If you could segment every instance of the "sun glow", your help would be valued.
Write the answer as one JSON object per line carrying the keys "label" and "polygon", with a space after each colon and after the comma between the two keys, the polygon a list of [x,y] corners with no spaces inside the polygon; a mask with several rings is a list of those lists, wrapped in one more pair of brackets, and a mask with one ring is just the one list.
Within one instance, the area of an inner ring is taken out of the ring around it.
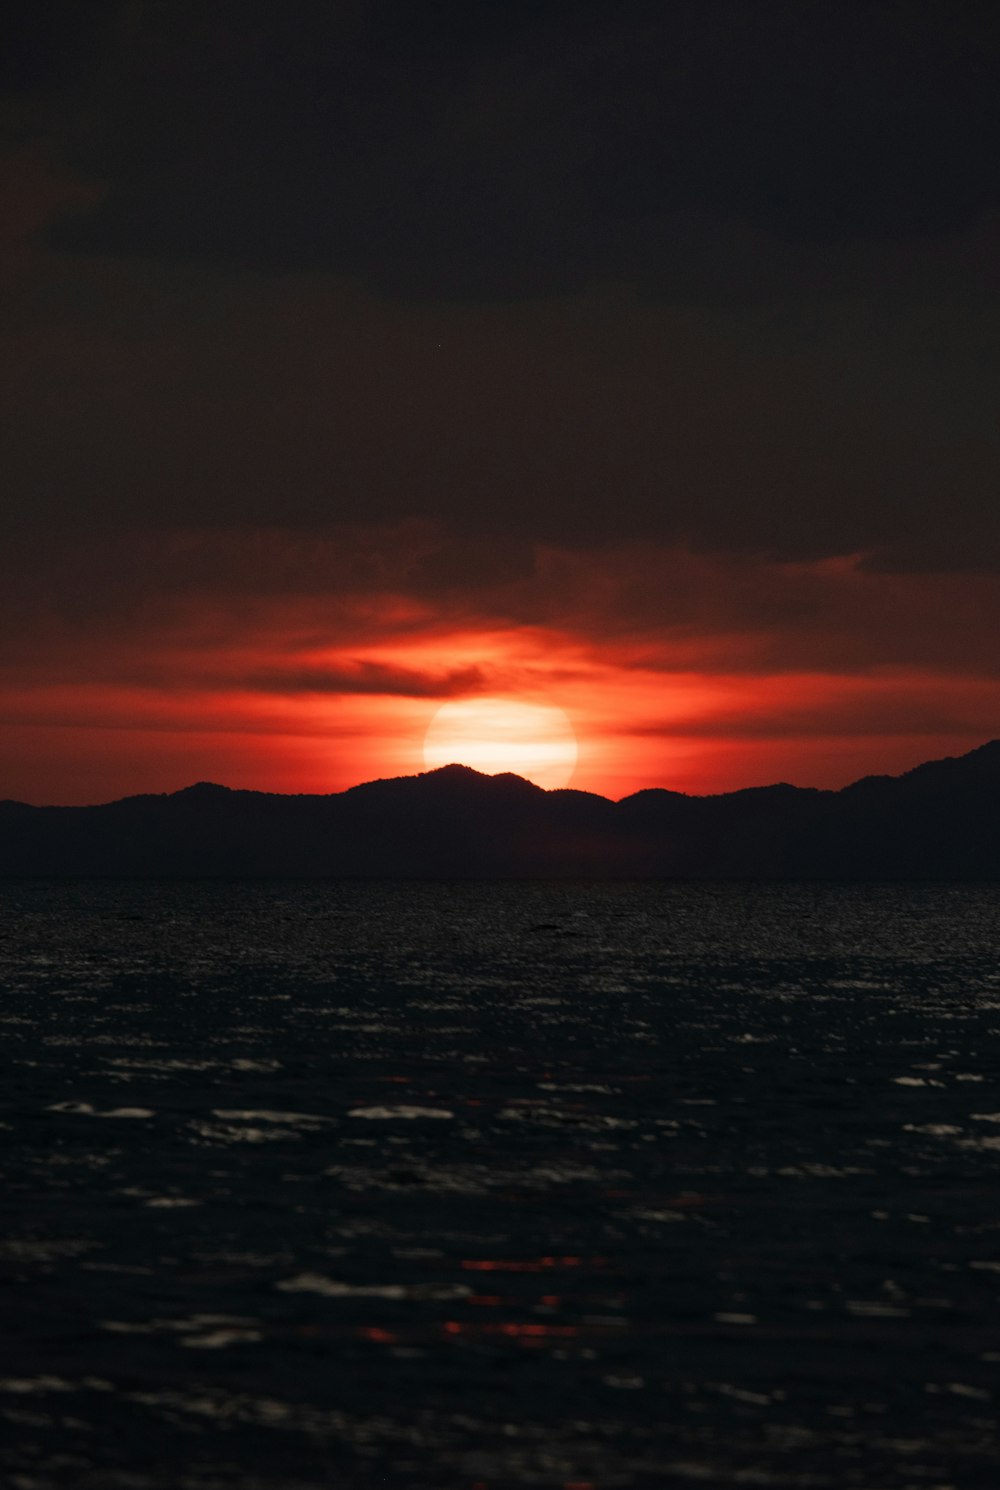
{"label": "sun glow", "polygon": [[550,791],[567,786],[576,768],[578,751],[575,733],[566,712],[556,706],[530,703],[504,698],[482,698],[447,702],[433,716],[424,741],[424,762],[430,770],[449,764],[462,764],[489,775],[511,771]]}

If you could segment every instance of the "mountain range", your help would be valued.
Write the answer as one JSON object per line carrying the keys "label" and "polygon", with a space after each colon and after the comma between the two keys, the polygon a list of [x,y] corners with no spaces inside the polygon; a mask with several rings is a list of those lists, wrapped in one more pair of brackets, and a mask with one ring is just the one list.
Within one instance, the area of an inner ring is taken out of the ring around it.
{"label": "mountain range", "polygon": [[962,756],[926,763],[898,777],[872,776],[837,791],[776,785],[699,798],[661,789],[643,790],[618,802],[572,789],[547,792],[515,775],[486,776],[457,764],[412,777],[373,781],[330,796],[269,794],[201,783],[171,794],[134,796],[99,806],[69,807],[0,802],[0,876],[441,878],[544,877],[755,879],[1000,879],[1000,739]]}

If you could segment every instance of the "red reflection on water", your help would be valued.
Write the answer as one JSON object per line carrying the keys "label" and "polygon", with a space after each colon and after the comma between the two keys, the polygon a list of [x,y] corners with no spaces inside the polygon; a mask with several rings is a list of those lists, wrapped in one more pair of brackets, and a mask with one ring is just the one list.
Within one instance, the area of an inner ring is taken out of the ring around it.
{"label": "red reflection on water", "polygon": [[502,1296],[480,1295],[473,1295],[468,1298],[467,1302],[471,1305],[490,1306],[499,1306],[503,1301]]}
{"label": "red reflection on water", "polygon": [[375,1343],[388,1344],[394,1344],[398,1342],[399,1336],[394,1333],[378,1327],[359,1327],[358,1332],[360,1337]]}
{"label": "red reflection on water", "polygon": [[452,1336],[467,1335],[502,1335],[512,1338],[523,1340],[527,1343],[553,1338],[566,1338],[578,1336],[579,1332],[576,1326],[542,1324],[531,1322],[516,1322],[482,1323],[448,1320],[440,1326],[444,1333]]}
{"label": "red reflection on water", "polygon": [[577,1256],[565,1256],[561,1257],[548,1256],[530,1260],[498,1259],[463,1259],[460,1265],[465,1270],[480,1271],[536,1272],[551,1268],[566,1268],[587,1266],[600,1267],[607,1265],[607,1259],[602,1257],[585,1258]]}
{"label": "red reflection on water", "polygon": [[499,1332],[515,1337],[539,1338],[556,1337],[564,1338],[576,1336],[579,1332],[576,1326],[530,1323],[507,1323],[492,1327]]}

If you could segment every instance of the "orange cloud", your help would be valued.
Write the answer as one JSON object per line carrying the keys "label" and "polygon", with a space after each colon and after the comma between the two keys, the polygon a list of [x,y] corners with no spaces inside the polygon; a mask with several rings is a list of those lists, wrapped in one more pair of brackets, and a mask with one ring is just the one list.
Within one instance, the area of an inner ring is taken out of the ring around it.
{"label": "orange cloud", "polygon": [[64,559],[60,586],[21,597],[20,626],[0,655],[0,759],[4,796],[81,802],[137,790],[168,790],[207,776],[240,787],[331,792],[375,776],[407,774],[423,768],[422,740],[435,710],[446,698],[503,697],[565,709],[580,743],[574,786],[616,796],[653,784],[703,793],[782,779],[830,787],[871,771],[901,770],[933,755],[967,749],[998,732],[996,657],[982,618],[1000,615],[1000,584],[994,576],[888,575],[869,570],[858,557],[795,564],[677,550],[537,550],[492,584],[426,583],[420,565],[450,540],[423,526],[388,531],[328,533],[310,550],[300,537],[271,536],[270,592],[256,583],[253,535],[178,535],[137,574],[123,539],[121,571],[98,607],[73,603],[72,560]]}

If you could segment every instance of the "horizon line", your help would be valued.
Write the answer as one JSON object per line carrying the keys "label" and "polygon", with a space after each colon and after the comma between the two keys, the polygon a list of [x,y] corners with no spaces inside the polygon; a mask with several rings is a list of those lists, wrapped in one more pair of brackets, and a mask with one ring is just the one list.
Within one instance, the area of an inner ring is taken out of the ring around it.
{"label": "horizon line", "polygon": [[946,756],[924,761],[898,774],[872,773],[855,779],[838,788],[799,786],[786,781],[767,782],[723,792],[696,794],[659,786],[641,788],[620,798],[607,797],[600,793],[570,786],[558,788],[544,788],[515,772],[487,773],[457,762],[406,775],[372,778],[332,792],[284,792],[248,787],[230,787],[218,782],[202,780],[172,790],[137,792],[100,802],[70,804],[54,802],[34,803],[12,798],[0,798],[0,807],[15,806],[39,810],[89,810],[147,798],[170,798],[205,789],[237,795],[253,795],[297,799],[308,798],[326,800],[370,787],[422,780],[457,773],[484,781],[516,781],[545,796],[573,795],[592,797],[615,806],[650,792],[660,792],[694,801],[706,801],[748,793],[783,789],[817,795],[835,795],[869,781],[901,780],[929,766],[935,766],[966,759],[992,747],[1000,748],[1000,738],[994,737],[958,756]]}

